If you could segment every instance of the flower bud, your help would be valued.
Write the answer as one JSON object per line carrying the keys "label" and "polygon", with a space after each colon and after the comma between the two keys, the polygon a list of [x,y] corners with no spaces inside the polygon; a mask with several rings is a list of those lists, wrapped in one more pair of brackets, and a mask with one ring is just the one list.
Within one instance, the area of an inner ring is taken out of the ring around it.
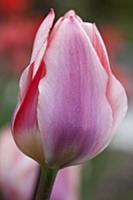
{"label": "flower bud", "polygon": [[63,167],[78,164],[88,160],[94,157],[104,149],[110,142],[118,125],[124,117],[127,110],[127,98],[124,89],[120,83],[114,76],[111,71],[107,52],[103,41],[95,24],[85,22],[72,11],[69,11],[65,16],[60,18],[53,27],[54,11],[52,10],[42,23],[37,33],[34,44],[30,63],[23,73],[20,80],[20,91],[18,104],[14,116],[12,125],[13,135],[16,143],[23,152],[42,164],[46,164],[51,167]]}

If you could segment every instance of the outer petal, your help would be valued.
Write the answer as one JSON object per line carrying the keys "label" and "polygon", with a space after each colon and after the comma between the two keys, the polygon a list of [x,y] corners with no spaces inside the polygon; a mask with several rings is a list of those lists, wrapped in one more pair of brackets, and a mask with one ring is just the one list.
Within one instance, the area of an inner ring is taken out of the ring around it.
{"label": "outer petal", "polygon": [[51,10],[47,16],[43,21],[39,28],[37,33],[35,39],[33,47],[33,50],[31,60],[31,64],[34,61],[39,51],[43,45],[46,41],[49,35],[50,30],[53,24],[53,23],[55,16],[54,11],[52,8]]}
{"label": "outer petal", "polygon": [[74,17],[80,22],[83,22],[81,18],[77,15],[76,14],[74,10],[70,10],[67,12],[66,13],[64,16],[66,18],[73,16]]}
{"label": "outer petal", "polygon": [[40,79],[45,73],[44,63],[43,60],[41,64],[40,62],[40,66],[35,76],[30,85],[26,95],[23,101],[17,110],[17,111],[14,118],[13,125],[13,135],[16,142],[19,147],[24,153],[41,162],[43,162],[44,159],[42,147],[40,135],[38,131],[37,117],[37,113],[38,91],[38,86]]}
{"label": "outer petal", "polygon": [[74,16],[70,16],[63,20],[51,41],[45,57],[47,72],[46,77],[40,82],[39,87],[38,124],[43,138],[44,148],[46,159],[49,165],[54,166],[61,164],[59,166],[69,165],[73,162],[77,163],[95,156],[106,143],[111,136],[112,118],[112,114],[110,106],[106,98],[106,90],[108,78],[89,39],[77,20]]}
{"label": "outer petal", "polygon": [[[14,137],[17,143],[21,149],[25,153],[33,157],[35,156],[36,152],[32,146],[33,144],[38,147],[37,148],[40,154],[41,150],[40,138],[39,134],[36,134],[37,130],[36,109],[37,105],[38,93],[38,84],[41,77],[45,74],[45,70],[44,63],[42,60],[46,49],[48,36],[53,23],[54,17],[54,13],[53,9],[49,14],[45,19],[41,25],[37,33],[34,44],[32,56],[31,61],[28,67],[24,71],[20,80],[20,90],[19,101],[14,114],[13,121],[13,127]],[[43,157],[43,152],[42,155]]]}
{"label": "outer petal", "polygon": [[[25,95],[32,79],[36,72],[38,68],[38,63],[36,63],[36,60],[42,60],[42,58],[46,49],[47,43],[47,41],[51,27],[52,27],[55,15],[53,9],[51,9],[51,10],[40,26],[40,27],[36,35],[33,47],[33,50],[30,63],[29,65],[24,71],[21,77],[20,82],[20,98],[22,99]],[[34,67],[33,65],[34,62]],[[37,58],[38,57],[40,58]]]}
{"label": "outer petal", "polygon": [[84,29],[88,35],[98,55],[101,62],[107,73],[109,77],[108,85],[107,90],[107,97],[110,104],[112,108],[113,116],[113,130],[117,129],[116,128],[124,117],[127,111],[127,99],[125,91],[121,84],[113,75],[111,71],[108,57],[106,49],[104,43],[100,34],[97,28],[96,28],[95,24],[87,23],[82,23],[82,25]]}
{"label": "outer petal", "polygon": [[84,29],[89,37],[91,41],[93,46],[94,46],[96,52],[101,62],[101,63],[107,72],[108,74],[110,71],[110,66],[108,57],[106,49],[104,43],[100,34],[98,30],[97,29],[96,25],[91,23],[82,23],[82,25]]}
{"label": "outer petal", "polygon": [[110,76],[110,80],[108,84],[107,91],[107,97],[112,108],[113,114],[113,130],[114,132],[122,120],[125,116],[127,111],[128,106],[127,103],[127,97],[124,89],[120,82],[112,75]]}

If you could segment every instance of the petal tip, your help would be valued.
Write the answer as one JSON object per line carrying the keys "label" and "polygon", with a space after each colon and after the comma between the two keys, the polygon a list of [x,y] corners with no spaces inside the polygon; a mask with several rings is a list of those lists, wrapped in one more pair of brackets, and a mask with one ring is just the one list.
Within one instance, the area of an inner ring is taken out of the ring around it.
{"label": "petal tip", "polygon": [[64,16],[66,18],[71,17],[69,18],[73,17],[77,16],[76,15],[75,11],[71,9],[72,10],[70,10],[67,12],[66,13]]}
{"label": "petal tip", "polygon": [[50,8],[49,14],[51,15],[55,15],[54,9],[52,8]]}

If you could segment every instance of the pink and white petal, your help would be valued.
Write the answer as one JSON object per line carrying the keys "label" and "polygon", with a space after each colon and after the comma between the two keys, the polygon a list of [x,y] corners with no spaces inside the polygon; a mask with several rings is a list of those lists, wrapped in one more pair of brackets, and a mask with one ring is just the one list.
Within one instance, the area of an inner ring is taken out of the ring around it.
{"label": "pink and white petal", "polygon": [[39,82],[38,122],[39,128],[43,138],[45,156],[48,164],[54,166],[58,165],[62,166],[71,165],[71,162],[83,158],[87,156],[87,158],[94,156],[107,141],[111,137],[112,119],[112,111],[105,94],[108,80],[108,77],[100,62],[92,44],[78,21],[75,17],[70,16],[62,21],[50,43],[45,56],[45,60],[47,73],[45,77]]}
{"label": "pink and white petal", "polygon": [[66,13],[63,17],[60,17],[56,23],[51,31],[49,39],[48,46],[49,48],[49,43],[50,45],[51,41],[53,38],[60,25],[64,19],[73,16],[71,17],[76,17],[77,18],[79,22],[83,22],[81,18],[78,16],[76,14],[74,10],[71,10],[67,12]]}
{"label": "pink and white petal", "polygon": [[19,94],[19,101],[22,102],[26,94],[32,80],[33,71],[34,63],[33,63],[29,65],[23,72],[20,79],[19,84],[19,91],[20,89]]}
{"label": "pink and white petal", "polygon": [[43,21],[36,35],[33,47],[33,50],[31,59],[31,63],[35,60],[39,51],[42,47],[43,45],[47,40],[49,36],[50,30],[52,27],[55,16],[54,11],[52,8],[51,10],[47,16]]}
{"label": "pink and white petal", "polygon": [[108,74],[110,73],[110,67],[107,51],[105,45],[101,36],[95,24],[85,22],[85,23],[82,24],[83,27],[90,39],[96,51],[101,62],[101,63],[105,69]]}
{"label": "pink and white petal", "polygon": [[26,95],[31,83],[35,76],[38,70],[39,66],[40,66],[43,59],[46,47],[46,42],[45,42],[42,47],[39,51],[37,57],[34,62],[27,67],[22,74],[21,79],[20,77],[19,87],[20,91],[19,92],[19,97],[20,103],[22,102]]}
{"label": "pink and white petal", "polygon": [[38,86],[40,79],[45,73],[44,62],[42,61],[38,70],[28,89],[27,93],[23,101],[17,110],[17,112],[14,118],[13,125],[12,124],[13,134],[14,138],[17,144],[22,151],[26,154],[36,159],[38,157],[39,162],[41,160],[43,159],[40,157],[43,156],[42,149],[41,140],[39,132],[36,130],[38,130],[37,117],[37,113],[38,93]]}
{"label": "pink and white petal", "polygon": [[113,131],[115,131],[118,126],[124,117],[125,117],[127,110],[128,105],[127,100],[127,96],[125,90],[119,81],[112,75],[110,76],[110,80],[108,84],[107,91],[107,97],[110,104],[112,108],[113,114]]}
{"label": "pink and white petal", "polygon": [[[41,63],[45,52],[46,46],[46,41],[51,27],[53,22],[54,14],[52,10],[51,12],[48,16],[44,21],[40,28],[35,41],[34,47],[38,48],[38,51],[37,51],[33,49],[33,53],[32,58],[34,58],[33,62],[26,68],[21,77],[20,82],[20,95],[19,102],[14,115],[13,120],[13,131],[15,135],[16,142],[20,147],[22,151],[28,151],[24,153],[26,153],[31,156],[33,157],[35,153],[32,146],[33,144],[37,147],[39,152],[40,150],[39,144],[41,147],[40,143],[40,139],[36,133],[37,128],[36,111],[38,95],[38,85],[40,78],[42,75],[42,71],[45,71],[44,64]],[[38,41],[42,35],[41,34],[45,32],[46,31],[43,38],[42,39],[42,44]],[[21,146],[21,140],[23,144]],[[17,134],[19,136],[16,136],[16,132]],[[40,48],[39,46],[40,43]],[[34,57],[37,56],[36,58]]]}
{"label": "pink and white petal", "polygon": [[96,50],[99,57],[103,66],[105,69],[109,77],[109,80],[107,90],[107,97],[112,109],[113,117],[113,130],[115,130],[118,125],[125,115],[127,110],[127,99],[125,91],[123,87],[119,81],[114,77],[111,71],[107,53],[104,43],[100,34],[95,24],[87,23],[85,23],[81,26],[83,26],[86,32],[90,38],[95,49]]}
{"label": "pink and white petal", "polygon": [[[38,69],[40,63],[44,55],[46,48],[47,44],[47,40],[49,36],[50,30],[53,24],[54,19],[55,15],[53,10],[52,8],[48,15],[44,20],[40,26],[40,27],[36,35],[35,42],[34,40],[33,50],[30,63],[29,65],[24,71],[21,77],[20,82],[19,89],[20,87],[20,99],[23,99],[25,96],[29,86],[34,76]],[[33,64],[34,62],[34,66]]]}
{"label": "pink and white petal", "polygon": [[74,10],[69,10],[69,11],[65,13],[64,18],[67,18],[73,16],[71,17],[76,17],[77,16]]}
{"label": "pink and white petal", "polygon": [[25,97],[30,86],[31,80],[32,82],[33,67],[34,64],[32,64],[28,66],[24,71],[20,79],[19,84],[19,93],[18,102],[15,109],[13,116],[12,123],[13,126],[14,122],[14,121],[16,117],[18,111],[21,105],[21,104],[23,101]]}
{"label": "pink and white petal", "polygon": [[74,10],[69,10],[69,11],[65,13],[64,18],[66,18],[71,17],[71,16],[76,18],[79,22],[83,22],[81,18],[77,15],[76,14]]}
{"label": "pink and white petal", "polygon": [[39,68],[41,63],[44,58],[45,53],[47,44],[45,43],[47,42],[45,42],[42,47],[39,51],[36,59],[35,60],[33,69],[32,80],[34,78],[38,70],[38,68]]}

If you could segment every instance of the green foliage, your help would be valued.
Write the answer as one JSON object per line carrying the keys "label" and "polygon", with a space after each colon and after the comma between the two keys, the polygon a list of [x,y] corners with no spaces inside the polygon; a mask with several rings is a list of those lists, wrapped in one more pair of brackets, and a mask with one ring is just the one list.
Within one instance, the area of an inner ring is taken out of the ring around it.
{"label": "green foliage", "polygon": [[11,118],[12,118],[13,110],[14,110],[17,99],[17,86],[18,86],[16,78],[11,76],[11,75],[5,73],[1,73],[0,80],[0,92],[1,96],[0,107],[0,127],[2,127],[8,123],[10,124]]}
{"label": "green foliage", "polygon": [[82,176],[82,186],[81,199],[84,200],[90,200],[88,199],[95,200],[132,200],[133,198],[133,180],[132,182],[133,174],[133,156],[132,154],[116,151],[110,151],[108,150],[103,153],[91,161],[86,164],[85,165],[83,169]]}

